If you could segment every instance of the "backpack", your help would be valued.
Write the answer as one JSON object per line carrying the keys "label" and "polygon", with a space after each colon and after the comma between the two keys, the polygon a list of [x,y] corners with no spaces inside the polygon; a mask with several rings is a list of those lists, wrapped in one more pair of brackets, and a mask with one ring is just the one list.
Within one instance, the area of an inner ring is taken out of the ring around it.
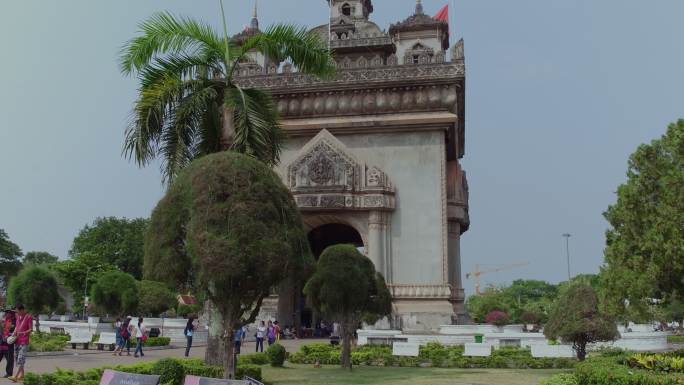
{"label": "backpack", "polygon": [[129,334],[128,329],[125,325],[122,325],[120,328],[120,336],[124,339],[125,339],[129,338]]}

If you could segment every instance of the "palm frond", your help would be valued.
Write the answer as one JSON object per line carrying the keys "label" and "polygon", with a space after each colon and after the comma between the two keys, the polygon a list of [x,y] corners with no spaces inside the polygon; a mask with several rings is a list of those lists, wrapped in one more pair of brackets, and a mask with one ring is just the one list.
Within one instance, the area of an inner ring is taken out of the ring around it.
{"label": "palm frond", "polygon": [[162,57],[156,57],[147,65],[141,69],[138,75],[142,89],[152,86],[166,78],[171,77],[184,79],[203,78],[211,78],[215,74],[222,74],[223,71],[220,65],[220,57],[213,55],[205,56],[191,55],[184,53],[175,53]]}
{"label": "palm frond", "polygon": [[234,58],[234,63],[241,61],[250,50],[256,50],[268,57],[278,61],[290,60],[301,72],[317,76],[323,78],[327,78],[333,75],[335,71],[332,58],[326,44],[321,40],[319,36],[303,27],[281,24],[269,27],[266,31],[247,40],[240,48],[239,52]]}
{"label": "palm frond", "polygon": [[223,39],[218,36],[210,25],[188,18],[182,17],[178,18],[167,12],[154,14],[151,18],[140,24],[141,35],[130,40],[122,47],[120,55],[120,70],[127,75],[141,70],[157,57],[161,55],[176,53],[196,54],[200,56],[214,56],[223,57],[225,52],[225,45]]}
{"label": "palm frond", "polygon": [[193,149],[197,134],[208,105],[216,104],[219,99],[216,83],[206,80],[182,80],[176,77],[166,77],[161,81],[141,90],[133,112],[133,117],[126,132],[123,152],[126,157],[135,159],[136,163],[141,166],[146,165],[158,155],[162,155],[162,173],[166,182],[170,182],[184,166],[195,157]]}
{"label": "palm frond", "polygon": [[275,106],[269,94],[255,89],[243,89],[236,86],[228,89],[226,93],[225,102],[228,106],[234,108],[235,128],[235,136],[232,146],[233,150],[256,158],[271,166],[278,163],[284,136]]}
{"label": "palm frond", "polygon": [[172,111],[169,122],[160,139],[161,145],[160,152],[163,157],[162,170],[164,181],[170,184],[178,173],[192,161],[195,157],[193,149],[197,140],[197,134],[207,107],[215,100],[217,93],[213,87],[201,81],[188,82],[189,88]]}
{"label": "palm frond", "polygon": [[139,166],[145,166],[156,156],[158,143],[168,119],[172,107],[181,97],[185,91],[185,85],[179,78],[167,77],[152,86],[142,89],[133,109],[131,120],[125,133],[125,139],[123,153],[129,159],[133,158]]}

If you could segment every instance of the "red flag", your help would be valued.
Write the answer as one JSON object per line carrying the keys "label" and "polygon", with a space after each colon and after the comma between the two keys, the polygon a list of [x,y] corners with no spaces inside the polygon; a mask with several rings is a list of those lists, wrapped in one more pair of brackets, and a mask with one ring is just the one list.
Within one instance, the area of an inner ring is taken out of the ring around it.
{"label": "red flag", "polygon": [[449,6],[447,3],[434,17],[434,19],[448,23],[449,21]]}

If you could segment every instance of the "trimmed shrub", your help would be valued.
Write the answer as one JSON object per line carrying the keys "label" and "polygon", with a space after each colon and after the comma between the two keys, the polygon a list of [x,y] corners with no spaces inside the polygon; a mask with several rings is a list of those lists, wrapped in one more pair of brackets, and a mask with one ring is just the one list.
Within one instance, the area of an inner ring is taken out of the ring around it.
{"label": "trimmed shrub", "polygon": [[185,375],[185,370],[182,364],[177,360],[169,358],[165,358],[158,361],[153,365],[152,369],[153,373],[158,373],[160,376],[160,383],[167,383],[171,385],[179,385],[183,382]]}
{"label": "trimmed shrub", "polygon": [[563,373],[561,374],[557,374],[546,380],[542,381],[539,385],[580,385],[575,375],[567,373]]}
{"label": "trimmed shrub", "polygon": [[[532,358],[530,349],[510,348],[502,348],[494,350],[491,357],[469,357],[463,356],[464,346],[445,346],[438,343],[429,343],[420,348],[420,353],[418,357],[401,357],[393,356],[391,348],[386,346],[359,346],[352,351],[351,357],[353,365],[380,366],[394,366],[409,367],[428,366],[450,368],[496,368],[529,369],[554,368],[559,369],[573,368],[577,362],[573,359],[567,358]],[[340,348],[324,344],[303,345],[298,352],[290,355],[288,362],[298,364],[312,364],[316,362],[328,365],[337,365],[340,361]]]}
{"label": "trimmed shrub", "polygon": [[[157,362],[146,362],[133,365],[96,368],[81,372],[57,369],[54,373],[42,374],[27,373],[24,380],[26,385],[98,385],[104,369],[109,368],[119,371],[138,374],[152,374],[161,376],[160,384],[175,385],[183,383],[185,375],[192,375],[211,378],[223,378],[223,368],[216,366],[208,366],[198,359],[183,360],[168,358]],[[262,381],[261,366],[243,364],[239,362],[236,372],[237,379],[246,376]]]}
{"label": "trimmed shrub", "polygon": [[276,367],[282,367],[286,357],[286,352],[285,348],[281,345],[276,343],[277,344],[270,345],[267,349],[266,353],[268,356],[271,366]]}
{"label": "trimmed shrub", "polygon": [[256,365],[259,366],[269,364],[269,357],[266,353],[261,352],[245,355],[239,355],[239,363],[242,364]]}
{"label": "trimmed shrub", "polygon": [[35,332],[31,334],[29,347],[30,351],[35,352],[50,352],[63,351],[66,346],[69,339],[69,335],[60,335],[45,333],[39,333]]}
{"label": "trimmed shrub", "polygon": [[261,381],[262,379],[262,374],[261,367],[254,365],[238,365],[236,369],[236,379],[242,379],[246,376],[256,380]]}
{"label": "trimmed shrub", "polygon": [[[170,345],[171,338],[167,337],[149,337],[147,341],[144,343],[144,347],[166,346]],[[130,342],[132,347],[138,346],[137,345],[137,341],[135,338],[131,338]]]}

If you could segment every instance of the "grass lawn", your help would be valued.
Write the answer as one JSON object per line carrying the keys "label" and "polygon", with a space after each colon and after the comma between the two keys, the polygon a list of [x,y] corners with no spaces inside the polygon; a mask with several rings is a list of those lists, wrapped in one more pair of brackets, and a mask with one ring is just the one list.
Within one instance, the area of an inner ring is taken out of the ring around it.
{"label": "grass lawn", "polygon": [[352,372],[346,371],[337,366],[326,366],[317,369],[310,365],[294,365],[286,363],[286,368],[273,368],[269,366],[263,366],[263,379],[275,385],[369,385],[380,384],[403,385],[536,385],[543,379],[547,378],[556,373],[567,372],[567,370],[531,370],[497,369],[457,369],[423,368],[375,367],[355,367]]}

